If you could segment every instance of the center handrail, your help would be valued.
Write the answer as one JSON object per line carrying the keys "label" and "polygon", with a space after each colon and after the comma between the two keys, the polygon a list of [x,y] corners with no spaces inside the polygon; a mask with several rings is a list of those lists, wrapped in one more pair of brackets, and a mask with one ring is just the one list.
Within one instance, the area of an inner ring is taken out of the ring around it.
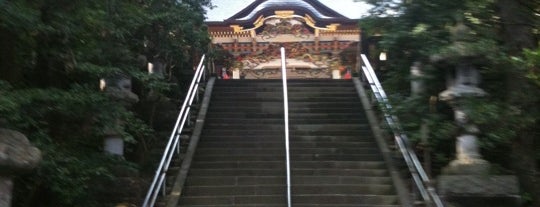
{"label": "center handrail", "polygon": [[196,70],[193,78],[184,101],[168,142],[163,153],[160,163],[155,173],[153,180],[145,197],[142,207],[153,207],[161,190],[165,196],[165,186],[166,176],[175,151],[179,154],[179,145],[180,135],[187,120],[189,116],[191,105],[194,99],[197,95],[199,90],[199,83],[202,76],[205,70],[203,63],[205,59],[205,55],[203,55]]}
{"label": "center handrail", "polygon": [[288,98],[287,79],[285,54],[285,50],[282,46],[280,50],[281,54],[282,77],[283,86],[284,106],[284,114],[285,134],[285,138],[286,156],[286,160],[287,182],[287,199],[288,207],[291,207],[292,203],[291,202],[291,180],[290,163],[289,130],[288,105]]}
{"label": "center handrail", "polygon": [[443,207],[444,205],[440,198],[433,187],[429,177],[423,168],[410,143],[407,136],[402,128],[397,116],[391,115],[392,107],[385,92],[374,71],[369,61],[365,55],[361,54],[362,61],[365,66],[362,66],[362,70],[369,84],[376,99],[380,106],[386,121],[394,136],[395,141],[404,158],[416,186],[422,197],[426,203],[434,203],[436,207]]}

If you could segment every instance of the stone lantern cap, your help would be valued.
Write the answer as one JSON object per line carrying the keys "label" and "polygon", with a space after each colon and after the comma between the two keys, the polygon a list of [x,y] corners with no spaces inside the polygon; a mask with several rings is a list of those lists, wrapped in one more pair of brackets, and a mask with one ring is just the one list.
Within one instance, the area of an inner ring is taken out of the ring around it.
{"label": "stone lantern cap", "polygon": [[441,64],[449,64],[454,65],[460,63],[467,62],[474,63],[481,63],[485,62],[485,55],[494,52],[494,48],[491,48],[491,46],[485,42],[479,41],[475,36],[473,31],[460,20],[455,26],[450,29],[452,43],[446,47],[442,49],[439,53],[435,54],[430,57],[431,62]]}
{"label": "stone lantern cap", "polygon": [[131,80],[127,75],[121,74],[116,74],[112,76],[101,80],[100,86],[101,90],[105,91],[108,96],[112,99],[124,103],[125,105],[129,105],[140,101],[137,95],[131,91],[132,89],[132,84]]}
{"label": "stone lantern cap", "polygon": [[4,175],[6,176],[13,175],[17,173],[29,171],[36,167],[41,160],[42,156],[41,151],[30,143],[25,135],[19,132],[12,130],[0,128],[0,176]]}
{"label": "stone lantern cap", "polygon": [[457,86],[452,86],[447,89],[439,94],[439,98],[443,101],[451,101],[461,97],[481,97],[487,95],[485,91],[480,88],[464,85],[455,85]]}

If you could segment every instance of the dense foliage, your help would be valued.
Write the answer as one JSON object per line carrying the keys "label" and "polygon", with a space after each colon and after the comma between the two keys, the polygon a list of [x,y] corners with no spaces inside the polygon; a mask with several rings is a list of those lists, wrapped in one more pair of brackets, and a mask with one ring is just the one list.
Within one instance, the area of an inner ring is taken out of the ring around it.
{"label": "dense foliage", "polygon": [[[129,124],[118,125],[118,130],[129,144],[126,150],[128,154],[139,149],[153,137],[152,117],[142,112],[141,103],[151,103],[150,99],[159,96],[171,98],[179,97],[184,76],[189,75],[198,56],[204,53],[209,40],[203,21],[205,12],[202,6],[211,6],[210,0],[142,0],[138,1],[116,0],[93,1],[79,0],[0,0],[0,80],[0,127],[15,129],[25,134],[43,153],[44,158],[37,170],[31,174],[17,177],[13,204],[20,207],[27,206],[102,206],[104,192],[97,189],[95,180],[113,179],[115,168],[121,166],[128,169],[137,169],[140,163],[138,157],[117,158],[103,153],[103,136],[109,126],[118,121]],[[99,80],[120,74],[126,75],[132,78],[140,102],[133,107],[123,105],[112,100],[99,90]],[[163,69],[163,77],[150,76],[147,71],[147,61]]]}
{"label": "dense foliage", "polygon": [[[481,131],[480,140],[482,155],[496,166],[493,173],[504,173],[515,172],[520,179],[524,197],[535,206],[540,206],[540,178],[538,173],[540,160],[540,127],[540,112],[538,107],[540,103],[539,66],[540,51],[538,43],[540,32],[540,2],[520,0],[406,0],[402,1],[382,0],[365,0],[375,6],[371,17],[362,20],[361,25],[367,35],[383,34],[378,46],[380,51],[387,51],[389,58],[386,64],[388,70],[384,73],[385,87],[392,95],[399,115],[413,140],[420,142],[422,124],[429,127],[429,147],[433,156],[433,169],[436,173],[453,158],[454,148],[454,139],[458,133],[458,128],[453,122],[453,115],[450,106],[444,102],[429,102],[446,88],[446,75],[456,65],[448,64],[437,64],[432,61],[435,55],[444,55],[445,48],[452,44],[450,30],[459,20],[473,30],[465,49],[478,53],[480,57],[473,63],[479,69],[483,79],[479,86],[489,94],[483,98],[466,100],[464,104],[468,107],[471,120],[478,125]],[[425,92],[412,97],[409,85],[411,80],[410,69],[414,62],[420,62],[424,73]],[[426,145],[418,148],[425,149]]]}

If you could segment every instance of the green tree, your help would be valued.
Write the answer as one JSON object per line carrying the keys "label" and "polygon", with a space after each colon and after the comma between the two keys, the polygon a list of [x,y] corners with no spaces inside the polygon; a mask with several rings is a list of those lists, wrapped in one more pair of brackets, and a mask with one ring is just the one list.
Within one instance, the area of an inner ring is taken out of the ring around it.
{"label": "green tree", "polygon": [[[538,42],[540,23],[540,5],[539,1],[505,0],[461,0],[455,1],[433,0],[406,0],[397,2],[389,0],[365,0],[374,5],[372,17],[361,20],[361,25],[367,33],[381,31],[383,37],[378,45],[389,54],[387,65],[389,71],[384,74],[385,86],[394,99],[397,111],[412,139],[418,141],[420,137],[420,125],[427,123],[430,129],[430,145],[434,154],[434,169],[435,173],[452,158],[454,150],[452,143],[456,134],[456,128],[452,122],[453,116],[447,104],[439,102],[434,108],[428,105],[430,97],[435,96],[446,88],[445,82],[446,71],[454,66],[446,65],[435,65],[429,60],[434,55],[445,51],[442,49],[451,44],[449,30],[460,17],[473,32],[472,41],[467,45],[468,49],[482,54],[484,60],[477,63],[483,77],[481,87],[490,95],[478,100],[470,100],[471,118],[481,127],[480,143],[484,156],[502,169],[510,169],[518,174],[522,188],[532,199],[531,206],[540,206],[540,185],[537,174],[540,148],[538,143],[540,131],[538,127],[540,114],[538,109],[540,90],[538,83]],[[416,98],[402,98],[410,96],[409,85],[409,67],[416,61],[421,62],[426,76],[424,80],[427,86],[425,93]],[[437,109],[434,114],[430,109]]]}
{"label": "green tree", "polygon": [[[29,175],[17,177],[14,206],[104,206],[106,192],[96,187],[95,180],[114,180],[114,168],[121,166],[133,169],[139,168],[139,160],[128,155],[125,160],[103,154],[102,139],[109,124],[119,119],[126,123],[119,129],[128,143],[128,152],[134,152],[155,135],[149,117],[145,116],[144,107],[127,107],[108,98],[98,87],[100,79],[121,74],[131,77],[135,83],[135,91],[145,105],[151,92],[173,102],[181,96],[177,91],[182,91],[182,79],[187,79],[197,58],[205,52],[209,39],[204,24],[204,6],[211,6],[210,1],[184,1],[168,0],[134,1],[112,0],[98,1],[44,0],[38,1],[16,0],[0,0],[0,45],[3,49],[0,55],[0,118],[5,120],[5,127],[21,131],[44,152],[44,160],[36,171]],[[153,63],[160,62],[165,72],[162,78],[148,74],[146,69],[148,60]]]}

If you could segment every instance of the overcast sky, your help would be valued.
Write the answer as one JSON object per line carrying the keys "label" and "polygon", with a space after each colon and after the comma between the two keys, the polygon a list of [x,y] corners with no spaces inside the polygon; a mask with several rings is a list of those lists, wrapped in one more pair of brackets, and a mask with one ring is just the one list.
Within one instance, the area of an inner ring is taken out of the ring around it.
{"label": "overcast sky", "polygon": [[[211,0],[213,5],[217,6],[216,8],[207,11],[207,21],[221,21],[230,17],[238,12],[247,6],[255,0]],[[367,10],[370,9],[368,5],[362,2],[355,2],[352,0],[318,0],[322,3],[334,10],[349,18],[353,19],[357,19],[367,14]]]}

